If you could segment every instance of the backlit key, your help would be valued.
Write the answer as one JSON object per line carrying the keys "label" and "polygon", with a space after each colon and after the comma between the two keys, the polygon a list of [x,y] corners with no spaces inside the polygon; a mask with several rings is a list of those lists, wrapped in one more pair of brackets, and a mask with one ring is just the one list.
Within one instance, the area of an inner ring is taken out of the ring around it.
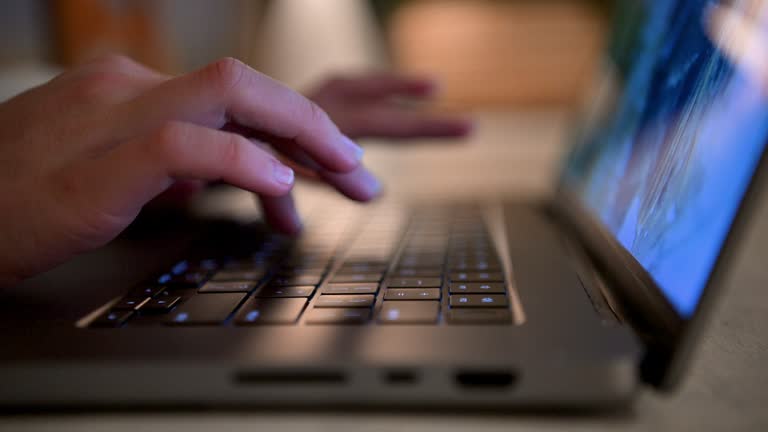
{"label": "backlit key", "polygon": [[467,282],[503,282],[504,280],[503,276],[501,272],[456,272],[450,274],[450,281]]}
{"label": "backlit key", "polygon": [[316,288],[313,286],[291,286],[285,287],[265,286],[257,291],[255,295],[257,297],[310,297]]}
{"label": "backlit key", "polygon": [[491,282],[486,283],[470,282],[463,283],[451,282],[449,290],[451,294],[482,294],[486,293],[491,294],[504,294],[506,291],[505,287],[503,283]]}
{"label": "backlit key", "polygon": [[476,307],[505,307],[509,304],[506,295],[492,294],[487,295],[475,294],[470,294],[468,295],[450,295],[450,306],[453,308]]}
{"label": "backlit key", "polygon": [[399,288],[406,288],[410,287],[415,288],[438,288],[442,286],[442,282],[441,278],[437,277],[438,278],[390,278],[387,282],[388,287]]}
{"label": "backlit key", "polygon": [[376,294],[378,290],[378,283],[365,283],[363,284],[328,284],[323,289],[323,294],[335,295],[338,294]]}
{"label": "backlit key", "polygon": [[370,319],[371,312],[369,308],[314,308],[306,314],[308,324],[362,324],[366,322]]}
{"label": "backlit key", "polygon": [[219,324],[225,321],[247,294],[241,293],[218,293],[214,294],[199,294],[192,297],[185,302],[173,313],[169,317],[168,324],[185,325]]}
{"label": "backlit key", "polygon": [[433,324],[437,322],[439,310],[439,302],[435,301],[385,301],[383,304],[378,316],[378,322],[384,324]]}
{"label": "backlit key", "polygon": [[374,301],[374,295],[321,295],[315,304],[315,307],[370,307]]}
{"label": "backlit key", "polygon": [[385,300],[440,300],[440,288],[396,288],[388,288],[385,294]]}

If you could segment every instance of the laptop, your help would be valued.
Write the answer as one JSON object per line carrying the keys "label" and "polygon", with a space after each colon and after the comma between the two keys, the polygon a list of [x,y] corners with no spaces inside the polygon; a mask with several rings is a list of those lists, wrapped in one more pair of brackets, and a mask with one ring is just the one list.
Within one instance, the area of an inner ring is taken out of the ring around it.
{"label": "laptop", "polygon": [[0,292],[0,398],[2,406],[216,406],[249,405],[268,406],[530,408],[609,409],[628,405],[641,389],[671,390],[684,374],[691,354],[746,227],[765,171],[763,156],[768,124],[768,107],[750,76],[717,48],[729,37],[728,29],[707,30],[707,1],[623,2],[599,91],[574,138],[575,144],[562,169],[556,194],[536,201],[511,200],[503,196],[475,202],[412,202],[389,199],[366,207],[331,199],[308,216],[305,234],[294,239],[279,236],[260,224],[227,218],[141,217],[117,242],[46,274]]}

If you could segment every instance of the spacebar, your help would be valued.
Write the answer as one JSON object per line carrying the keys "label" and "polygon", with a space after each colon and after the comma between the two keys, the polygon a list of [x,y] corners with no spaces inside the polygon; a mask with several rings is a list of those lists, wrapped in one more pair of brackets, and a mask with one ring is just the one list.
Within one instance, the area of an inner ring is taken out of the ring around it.
{"label": "spacebar", "polygon": [[192,297],[180,306],[179,309],[169,316],[168,324],[181,325],[219,324],[225,321],[232,313],[239,304],[247,295],[247,293],[212,293],[208,294],[198,294]]}

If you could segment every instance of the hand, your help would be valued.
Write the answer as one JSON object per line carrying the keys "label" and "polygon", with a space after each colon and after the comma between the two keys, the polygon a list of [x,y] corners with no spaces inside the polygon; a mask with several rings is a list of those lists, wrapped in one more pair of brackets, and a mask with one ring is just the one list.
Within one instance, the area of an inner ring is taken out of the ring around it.
{"label": "hand", "polygon": [[[463,137],[472,131],[472,123],[464,118],[430,114],[415,109],[404,102],[419,102],[430,98],[437,92],[434,83],[427,79],[407,78],[392,74],[370,74],[353,77],[340,77],[326,81],[308,94],[311,99],[327,112],[343,133],[350,137],[408,138]],[[291,155],[294,162],[285,161],[303,175],[310,178],[319,178],[336,186],[344,185],[348,188],[358,181],[355,176],[341,175],[320,169],[310,160],[292,151],[296,147],[288,143],[281,146],[285,153]],[[266,219],[272,226],[279,226],[292,219],[290,215],[295,214],[293,197],[289,194],[278,197],[262,197],[261,201]],[[365,198],[347,194],[356,199]]]}
{"label": "hand", "polygon": [[346,135],[355,138],[369,137],[392,138],[419,138],[462,137],[471,132],[472,123],[466,118],[431,114],[415,109],[408,103],[424,101],[433,97],[437,90],[435,83],[427,79],[405,77],[394,74],[381,73],[330,79],[308,93],[308,97],[325,110]]}
{"label": "hand", "polygon": [[[0,284],[11,284],[61,263],[79,252],[94,249],[110,241],[134,219],[144,204],[179,181],[198,180],[221,180],[268,198],[288,195],[294,183],[294,172],[266,150],[268,145],[278,152],[285,151],[310,163],[339,191],[357,200],[370,200],[378,192],[378,183],[360,163],[362,150],[340,132],[324,111],[309,100],[235,60],[225,59],[187,75],[173,78],[158,73],[123,57],[108,57],[69,72],[0,105],[0,182],[4,189],[0,199]],[[301,228],[294,210],[284,203],[268,218],[279,219],[278,228],[291,233]]]}

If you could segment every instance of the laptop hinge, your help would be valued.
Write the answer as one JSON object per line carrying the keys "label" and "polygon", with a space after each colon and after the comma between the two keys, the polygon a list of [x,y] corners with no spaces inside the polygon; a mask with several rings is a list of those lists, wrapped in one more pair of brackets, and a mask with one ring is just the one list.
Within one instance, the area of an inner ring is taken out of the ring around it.
{"label": "laptop hinge", "polygon": [[642,381],[654,387],[662,385],[669,360],[670,346],[675,339],[663,336],[668,333],[659,330],[643,312],[643,308],[633,304],[627,296],[622,295],[623,289],[616,288],[622,283],[610,274],[590,250],[589,246],[583,242],[575,224],[567,220],[567,214],[557,210],[561,205],[551,204],[545,207],[547,214],[555,220],[555,225],[561,232],[566,249],[573,259],[578,275],[587,294],[593,302],[597,311],[604,320],[614,319],[619,323],[629,326],[643,344],[645,350],[642,358],[638,365],[638,372]]}

